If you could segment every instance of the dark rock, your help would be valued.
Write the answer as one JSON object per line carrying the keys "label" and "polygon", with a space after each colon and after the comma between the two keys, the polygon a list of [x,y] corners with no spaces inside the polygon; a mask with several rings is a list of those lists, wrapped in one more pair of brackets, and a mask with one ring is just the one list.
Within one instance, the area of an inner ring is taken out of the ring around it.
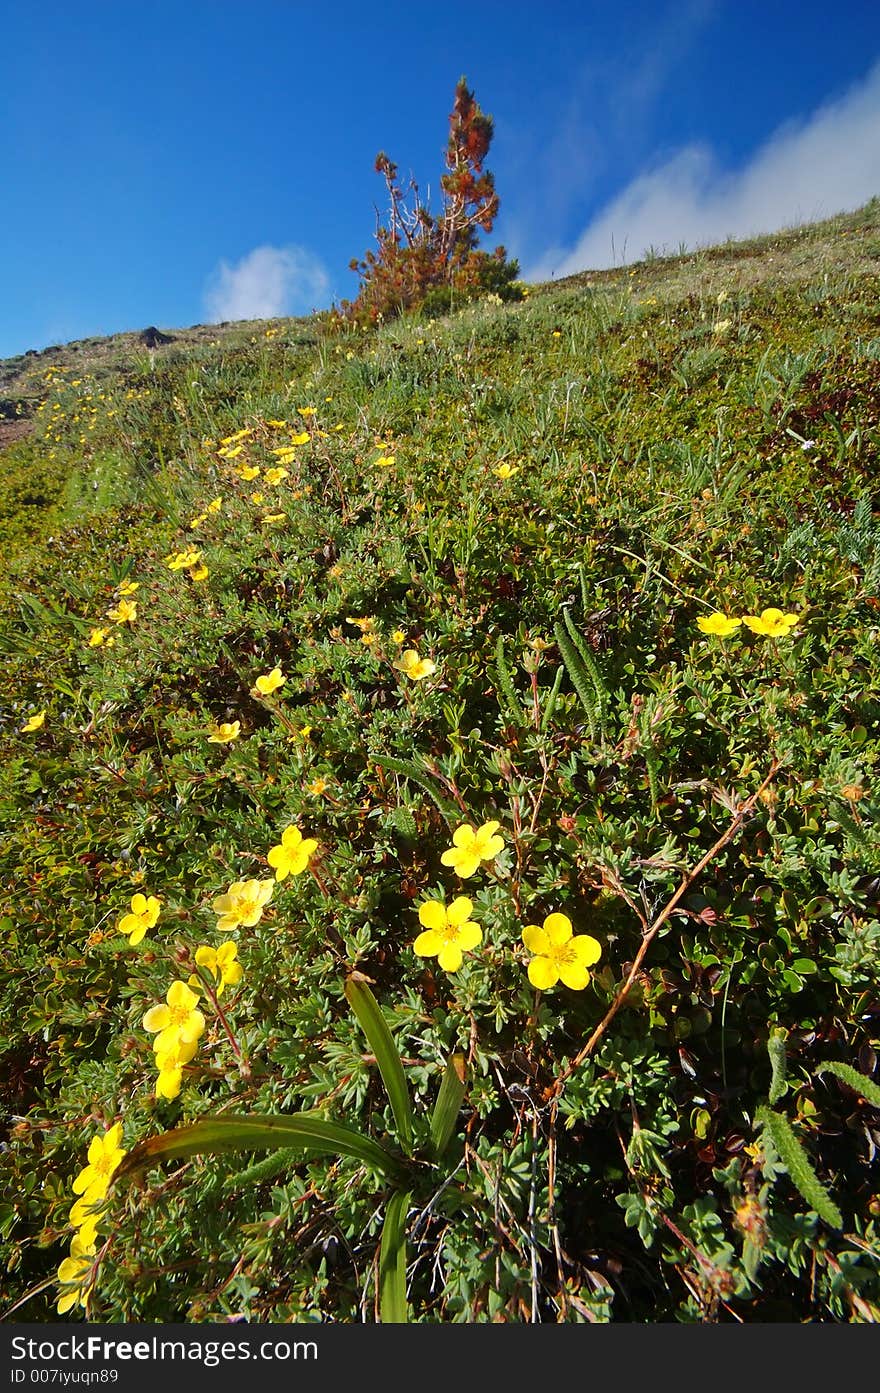
{"label": "dark rock", "polygon": [[154,326],[150,326],[140,333],[138,340],[148,348],[154,348],[174,341],[174,336],[165,334],[160,331]]}

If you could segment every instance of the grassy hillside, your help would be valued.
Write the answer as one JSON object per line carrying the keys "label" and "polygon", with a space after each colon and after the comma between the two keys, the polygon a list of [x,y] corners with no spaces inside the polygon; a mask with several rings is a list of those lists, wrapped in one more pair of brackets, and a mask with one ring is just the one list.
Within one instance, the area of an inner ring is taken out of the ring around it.
{"label": "grassy hillside", "polygon": [[880,1089],[878,1085],[880,630],[880,202],[779,236],[533,287],[520,305],[471,304],[448,317],[334,339],[317,320],[196,328],[150,348],[132,334],[0,363],[0,534],[7,560],[0,604],[0,876],[3,1313],[30,1322],[87,1316],[100,1321],[333,1320],[497,1321],[859,1321],[880,1318]]}

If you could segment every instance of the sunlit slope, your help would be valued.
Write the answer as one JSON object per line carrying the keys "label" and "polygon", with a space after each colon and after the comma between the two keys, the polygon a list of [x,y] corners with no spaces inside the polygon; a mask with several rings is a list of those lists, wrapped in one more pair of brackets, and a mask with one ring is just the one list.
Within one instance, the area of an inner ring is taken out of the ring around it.
{"label": "sunlit slope", "polygon": [[[27,1321],[88,1313],[102,1321],[373,1320],[379,1299],[372,1277],[384,1214],[408,1226],[407,1300],[413,1320],[876,1320],[880,1303],[873,1086],[880,981],[876,780],[880,755],[878,440],[880,436],[880,204],[763,240],[533,286],[521,304],[474,303],[443,319],[396,321],[374,334],[328,335],[320,318],[180,331],[152,348],[126,335],[0,365],[7,442],[0,453],[0,534],[7,558],[0,602],[0,1081],[7,1129],[0,1157],[0,1232],[9,1248],[8,1300]],[[95,1137],[109,1156],[199,1117],[312,1110],[373,1140],[397,1159],[386,1173],[357,1158],[235,1152],[147,1172],[144,1190],[119,1186],[97,1223],[94,1252],[64,1288],[53,1280],[83,1217],[69,1213]],[[416,1120],[407,1140],[342,987],[352,969],[368,979],[397,1041]],[[429,1153],[431,1113],[449,1055],[462,1055],[466,1089],[446,1158]],[[173,983],[186,1031],[161,1039]]]}

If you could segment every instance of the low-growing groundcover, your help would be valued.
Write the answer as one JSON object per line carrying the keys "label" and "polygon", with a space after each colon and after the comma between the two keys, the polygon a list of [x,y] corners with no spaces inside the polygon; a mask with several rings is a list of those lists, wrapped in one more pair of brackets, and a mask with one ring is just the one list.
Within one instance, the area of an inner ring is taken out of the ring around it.
{"label": "low-growing groundcover", "polygon": [[[774,238],[533,289],[522,303],[468,305],[449,317],[334,338],[315,320],[122,362],[98,381],[60,356],[19,385],[35,428],[8,451],[0,732],[3,887],[0,1004],[4,1314],[20,1320],[179,1321],[875,1321],[880,1313],[877,1044],[880,936],[876,777],[880,747],[880,528],[876,519],[880,381],[880,208]],[[19,482],[51,455],[52,494],[27,501]]]}

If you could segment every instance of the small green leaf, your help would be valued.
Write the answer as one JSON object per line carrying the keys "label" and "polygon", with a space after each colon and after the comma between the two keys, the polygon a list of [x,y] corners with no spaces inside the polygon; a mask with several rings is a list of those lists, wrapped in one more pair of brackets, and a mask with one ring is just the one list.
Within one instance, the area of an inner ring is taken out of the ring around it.
{"label": "small green leaf", "polygon": [[382,1233],[379,1262],[379,1301],[380,1319],[382,1323],[408,1323],[406,1293],[406,1219],[411,1195],[411,1191],[395,1191],[388,1203]]}
{"label": "small green leaf", "polygon": [[290,1116],[257,1115],[249,1116],[228,1115],[177,1128],[142,1142],[126,1154],[114,1173],[112,1183],[128,1178],[160,1162],[200,1154],[219,1154],[227,1151],[282,1148],[295,1149],[308,1153],[347,1156],[361,1161],[389,1178],[395,1178],[400,1172],[399,1163],[376,1142],[345,1126],[328,1120],[315,1113],[301,1113]]}
{"label": "small green leaf", "polygon": [[794,960],[791,967],[800,974],[808,975],[818,971],[817,965],[812,959],[800,957]]}
{"label": "small green leaf", "polygon": [[448,1060],[441,1083],[430,1124],[430,1134],[432,1146],[436,1159],[440,1160],[450,1143],[466,1089],[464,1055],[454,1054]]}
{"label": "small green leaf", "polygon": [[410,1097],[399,1053],[380,1007],[363,977],[353,973],[345,983],[345,994],[365,1034],[376,1059],[390,1102],[400,1143],[407,1154],[411,1154],[413,1142],[413,1124]]}

